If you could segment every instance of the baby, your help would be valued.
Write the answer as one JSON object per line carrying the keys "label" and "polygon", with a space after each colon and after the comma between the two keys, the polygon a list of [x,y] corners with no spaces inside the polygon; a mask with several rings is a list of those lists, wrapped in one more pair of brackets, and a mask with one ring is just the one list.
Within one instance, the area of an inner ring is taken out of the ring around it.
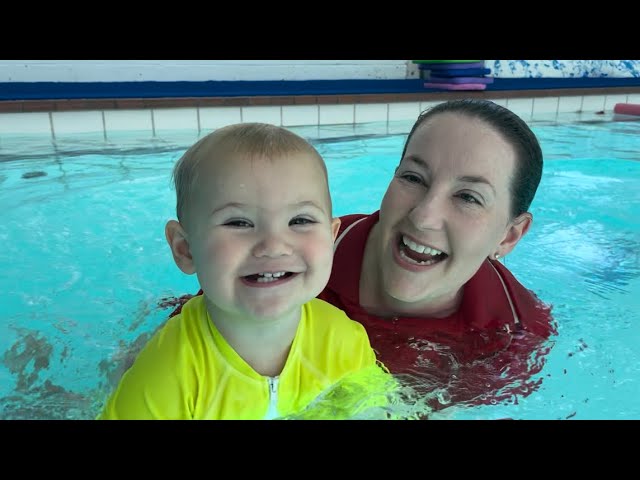
{"label": "baby", "polygon": [[315,298],[327,284],[331,272],[334,242],[341,221],[333,216],[325,161],[310,143],[287,129],[260,123],[241,123],[216,130],[189,148],[175,166],[174,177],[177,196],[177,219],[166,223],[165,234],[176,264],[186,274],[196,274],[203,294],[194,297],[152,337],[123,377],[98,418],[105,419],[267,419],[290,416],[304,410],[317,396],[346,376],[371,370],[372,386],[390,376],[377,361],[364,328],[330,304]]}

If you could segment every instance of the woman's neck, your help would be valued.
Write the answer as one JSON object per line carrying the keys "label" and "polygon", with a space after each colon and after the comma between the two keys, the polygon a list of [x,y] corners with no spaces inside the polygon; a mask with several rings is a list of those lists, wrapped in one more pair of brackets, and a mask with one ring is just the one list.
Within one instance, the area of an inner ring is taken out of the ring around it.
{"label": "woman's neck", "polygon": [[[457,298],[451,299],[430,299],[419,302],[404,302],[385,294],[384,290],[379,288],[376,300],[364,302],[361,296],[361,306],[370,314],[381,317],[400,317],[433,318],[444,318],[449,316],[458,311],[460,302]],[[459,298],[462,298],[462,289],[459,293]]]}
{"label": "woman's neck", "polygon": [[410,317],[443,318],[449,316],[458,310],[462,300],[463,288],[453,295],[422,299],[418,302],[405,302],[397,299],[387,294],[384,288],[382,277],[383,273],[380,264],[380,259],[383,255],[380,242],[377,223],[372,229],[366,242],[361,270],[359,294],[359,303],[367,312],[373,315],[383,317],[394,317],[403,316]]}

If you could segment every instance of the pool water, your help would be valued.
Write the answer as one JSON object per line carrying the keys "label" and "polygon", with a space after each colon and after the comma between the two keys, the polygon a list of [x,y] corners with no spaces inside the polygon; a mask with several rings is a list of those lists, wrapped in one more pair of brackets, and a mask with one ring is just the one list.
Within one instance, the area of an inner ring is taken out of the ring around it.
{"label": "pool water", "polygon": [[[147,139],[132,132],[107,142],[81,138],[59,139],[55,145],[43,138],[17,137],[0,143],[0,236],[4,248],[0,250],[2,309],[0,328],[0,418],[94,418],[107,393],[122,373],[117,367],[133,341],[142,344],[172,309],[163,299],[199,290],[195,276],[186,276],[176,268],[164,237],[164,223],[175,216],[175,195],[170,182],[172,166],[199,133],[181,132],[158,139]],[[559,330],[541,373],[541,388],[517,402],[473,407],[453,405],[437,413],[432,418],[611,419],[640,419],[640,178],[640,122],[559,123],[531,123],[542,144],[545,161],[542,181],[531,209],[535,223],[505,263],[519,280],[552,306]],[[293,128],[312,141],[326,160],[335,214],[376,211],[399,158],[410,123]]]}

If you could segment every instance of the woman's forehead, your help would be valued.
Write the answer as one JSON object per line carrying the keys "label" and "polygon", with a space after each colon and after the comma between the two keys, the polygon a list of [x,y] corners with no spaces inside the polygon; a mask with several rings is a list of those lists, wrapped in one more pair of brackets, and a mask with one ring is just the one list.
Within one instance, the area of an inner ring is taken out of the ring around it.
{"label": "woman's forehead", "polygon": [[420,125],[416,129],[412,137],[435,136],[435,140],[447,133],[449,133],[467,138],[472,133],[478,135],[491,137],[495,140],[499,140],[505,143],[507,143],[499,131],[495,126],[483,119],[458,112],[443,112],[435,115],[427,119]]}
{"label": "woman's forehead", "polygon": [[[453,116],[453,123],[435,121],[429,125],[422,125],[414,132],[401,163],[406,166],[411,164],[423,169],[431,174],[441,172],[453,178],[464,177],[480,177],[488,179],[495,188],[499,189],[501,185],[507,186],[514,172],[516,154],[514,148],[496,131],[484,122],[478,123],[473,119],[464,118],[463,122],[455,122],[462,115]],[[434,120],[442,119],[444,113]]]}
{"label": "woman's forehead", "polygon": [[444,154],[471,156],[474,152],[481,156],[490,156],[494,155],[515,156],[515,148],[495,127],[483,120],[463,115],[446,112],[429,119],[415,130],[407,146],[406,154],[427,154],[431,152],[438,152]]}

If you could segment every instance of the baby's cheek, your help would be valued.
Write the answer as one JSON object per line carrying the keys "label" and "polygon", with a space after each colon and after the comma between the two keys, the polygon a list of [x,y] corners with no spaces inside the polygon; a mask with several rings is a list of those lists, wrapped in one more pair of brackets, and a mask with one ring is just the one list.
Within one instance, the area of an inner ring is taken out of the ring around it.
{"label": "baby's cheek", "polygon": [[206,247],[206,254],[208,263],[222,269],[233,267],[243,255],[243,250],[245,250],[244,256],[247,256],[246,249],[242,244],[242,242],[222,241],[210,241]]}
{"label": "baby's cheek", "polygon": [[324,268],[330,272],[331,270],[334,258],[334,249],[333,251],[334,244],[332,240],[324,244],[318,249],[317,256],[318,260],[317,261],[319,267]]}

